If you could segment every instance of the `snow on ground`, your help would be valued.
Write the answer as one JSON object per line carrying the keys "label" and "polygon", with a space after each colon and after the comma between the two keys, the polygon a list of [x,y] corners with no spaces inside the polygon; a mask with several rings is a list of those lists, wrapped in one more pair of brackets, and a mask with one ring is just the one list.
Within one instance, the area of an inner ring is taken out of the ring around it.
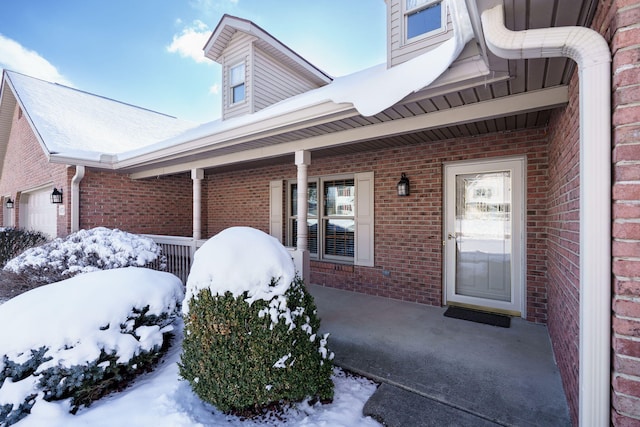
{"label": "snow on ground", "polygon": [[[261,418],[249,420],[223,414],[214,407],[201,401],[192,391],[187,381],[180,379],[178,370],[183,328],[182,322],[179,318],[174,325],[174,342],[162,361],[153,372],[140,377],[123,392],[112,394],[71,415],[68,411],[69,405],[67,401],[55,402],[37,401],[30,415],[13,425],[20,427],[78,427],[82,426],[105,427],[125,425],[135,427],[200,427],[223,426],[239,427],[250,426],[312,426],[359,427],[380,426],[376,421],[361,414],[363,406],[376,389],[376,385],[367,379],[349,375],[336,368],[332,377],[335,385],[334,402],[326,405],[303,402],[289,408],[280,414],[271,413]],[[83,325],[90,325],[95,319],[95,308],[100,307],[101,316],[118,316],[118,300],[128,291],[117,288],[116,283],[148,283],[153,286],[143,286],[144,291],[124,299],[134,299],[140,296],[159,307],[171,303],[160,298],[168,293],[158,285],[158,274],[167,274],[139,268],[127,268],[79,275],[63,282],[39,288],[5,302],[0,309],[6,316],[4,325],[11,324],[10,316],[20,313],[30,313],[42,327],[38,333],[21,336],[4,329],[0,336],[0,348],[16,351],[21,347],[34,345],[40,339],[50,345],[63,343],[76,333],[82,334]],[[243,247],[248,251],[251,247],[271,243],[254,237],[247,241],[247,230],[237,229],[233,232],[236,237],[242,237]],[[71,321],[73,326],[63,327],[55,325],[56,315]],[[85,300],[80,308],[74,301],[74,293],[82,293]],[[246,277],[251,277],[260,262],[243,270]],[[285,269],[275,276],[288,280],[291,271]],[[75,292],[62,292],[60,287],[71,283]],[[261,297],[275,289],[267,285],[262,291]],[[97,338],[92,335],[86,341],[95,343]],[[97,275],[114,280],[96,280]],[[74,317],[69,317],[70,310],[79,313]],[[95,328],[88,328],[88,334],[95,334]],[[275,253],[276,260],[282,254]],[[234,243],[228,242],[230,249]]]}
{"label": "snow on ground", "polygon": [[[81,409],[75,416],[66,412],[66,406],[62,403],[39,402],[33,409],[32,414],[13,426],[20,427],[78,427],[82,426],[101,427],[125,426],[134,427],[209,427],[218,426],[241,427],[268,426],[369,427],[380,426],[372,418],[362,416],[362,408],[377,386],[367,379],[349,376],[337,368],[334,372],[335,395],[333,403],[324,405],[318,404],[312,406],[304,402],[280,415],[273,415],[260,419],[248,420],[233,416],[222,414],[210,405],[204,403],[192,392],[188,383],[179,377],[177,364],[179,360],[181,337],[177,334],[175,342],[165,359],[153,373],[142,376],[130,387],[122,393],[114,394],[95,403],[91,407]],[[176,327],[177,332],[181,332],[181,327]]]}

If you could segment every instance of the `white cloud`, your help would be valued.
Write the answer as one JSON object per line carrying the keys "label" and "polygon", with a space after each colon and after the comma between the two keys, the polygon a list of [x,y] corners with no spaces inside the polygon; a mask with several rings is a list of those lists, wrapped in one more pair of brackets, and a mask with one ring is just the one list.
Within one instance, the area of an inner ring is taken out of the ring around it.
{"label": "white cloud", "polygon": [[199,63],[208,62],[204,55],[203,48],[211,35],[211,31],[205,23],[199,20],[195,20],[192,25],[184,28],[180,34],[174,35],[172,43],[167,47],[167,51],[173,53],[177,53],[183,57],[191,58]]}
{"label": "white cloud", "polygon": [[209,93],[213,95],[218,95],[220,92],[220,85],[217,83],[213,85],[209,88]]}
{"label": "white cloud", "polygon": [[55,82],[69,86],[74,85],[60,73],[55,66],[36,52],[28,49],[24,47],[19,43],[0,34],[0,68],[4,68],[48,81]]}

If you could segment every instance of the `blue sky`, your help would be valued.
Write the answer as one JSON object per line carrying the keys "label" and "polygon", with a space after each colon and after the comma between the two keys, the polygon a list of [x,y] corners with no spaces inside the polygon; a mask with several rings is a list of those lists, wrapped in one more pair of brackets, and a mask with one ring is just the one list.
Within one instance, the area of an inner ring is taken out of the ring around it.
{"label": "blue sky", "polygon": [[0,67],[71,86],[93,93],[197,122],[212,121],[220,116],[220,65],[203,57],[202,49],[224,12],[251,20],[315,65],[333,76],[344,75],[384,62],[386,58],[386,31],[385,2],[381,0],[62,0],[21,0],[3,3],[3,12],[0,16]]}

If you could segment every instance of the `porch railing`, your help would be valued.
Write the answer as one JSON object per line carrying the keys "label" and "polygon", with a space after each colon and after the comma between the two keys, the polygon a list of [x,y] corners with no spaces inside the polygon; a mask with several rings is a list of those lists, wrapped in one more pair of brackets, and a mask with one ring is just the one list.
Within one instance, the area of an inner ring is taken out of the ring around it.
{"label": "porch railing", "polygon": [[[206,240],[195,240],[189,237],[170,236],[162,235],[144,235],[151,239],[162,248],[162,254],[164,255],[166,263],[166,270],[180,278],[185,285],[186,283],[195,252]],[[157,269],[161,269],[160,261],[158,260],[149,267]]]}
{"label": "porch railing", "polygon": [[[166,270],[180,278],[185,285],[187,280],[196,250],[204,244],[207,240],[195,240],[189,237],[185,237],[161,235],[144,235],[151,239],[162,248],[162,253],[166,259]],[[156,261],[148,267],[160,270],[161,268],[160,261]],[[295,253],[295,248],[286,247],[291,254]]]}

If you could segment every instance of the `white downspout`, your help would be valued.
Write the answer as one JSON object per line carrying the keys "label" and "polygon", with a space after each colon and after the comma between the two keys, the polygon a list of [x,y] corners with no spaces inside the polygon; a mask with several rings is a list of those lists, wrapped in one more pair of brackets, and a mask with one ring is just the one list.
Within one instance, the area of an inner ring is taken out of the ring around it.
{"label": "white downspout", "polygon": [[595,31],[582,27],[569,27],[549,28],[512,32],[504,26],[503,6],[499,5],[482,13],[482,25],[488,47],[497,56],[508,59],[567,57],[577,62],[579,75],[580,139],[580,312],[579,387],[579,425],[584,426],[604,426],[610,424],[611,352],[611,133],[611,91],[610,50],[605,40]]}
{"label": "white downspout", "polygon": [[79,231],[80,225],[80,198],[79,185],[84,177],[85,173],[85,166],[81,165],[76,165],[76,172],[71,181],[71,233]]}

